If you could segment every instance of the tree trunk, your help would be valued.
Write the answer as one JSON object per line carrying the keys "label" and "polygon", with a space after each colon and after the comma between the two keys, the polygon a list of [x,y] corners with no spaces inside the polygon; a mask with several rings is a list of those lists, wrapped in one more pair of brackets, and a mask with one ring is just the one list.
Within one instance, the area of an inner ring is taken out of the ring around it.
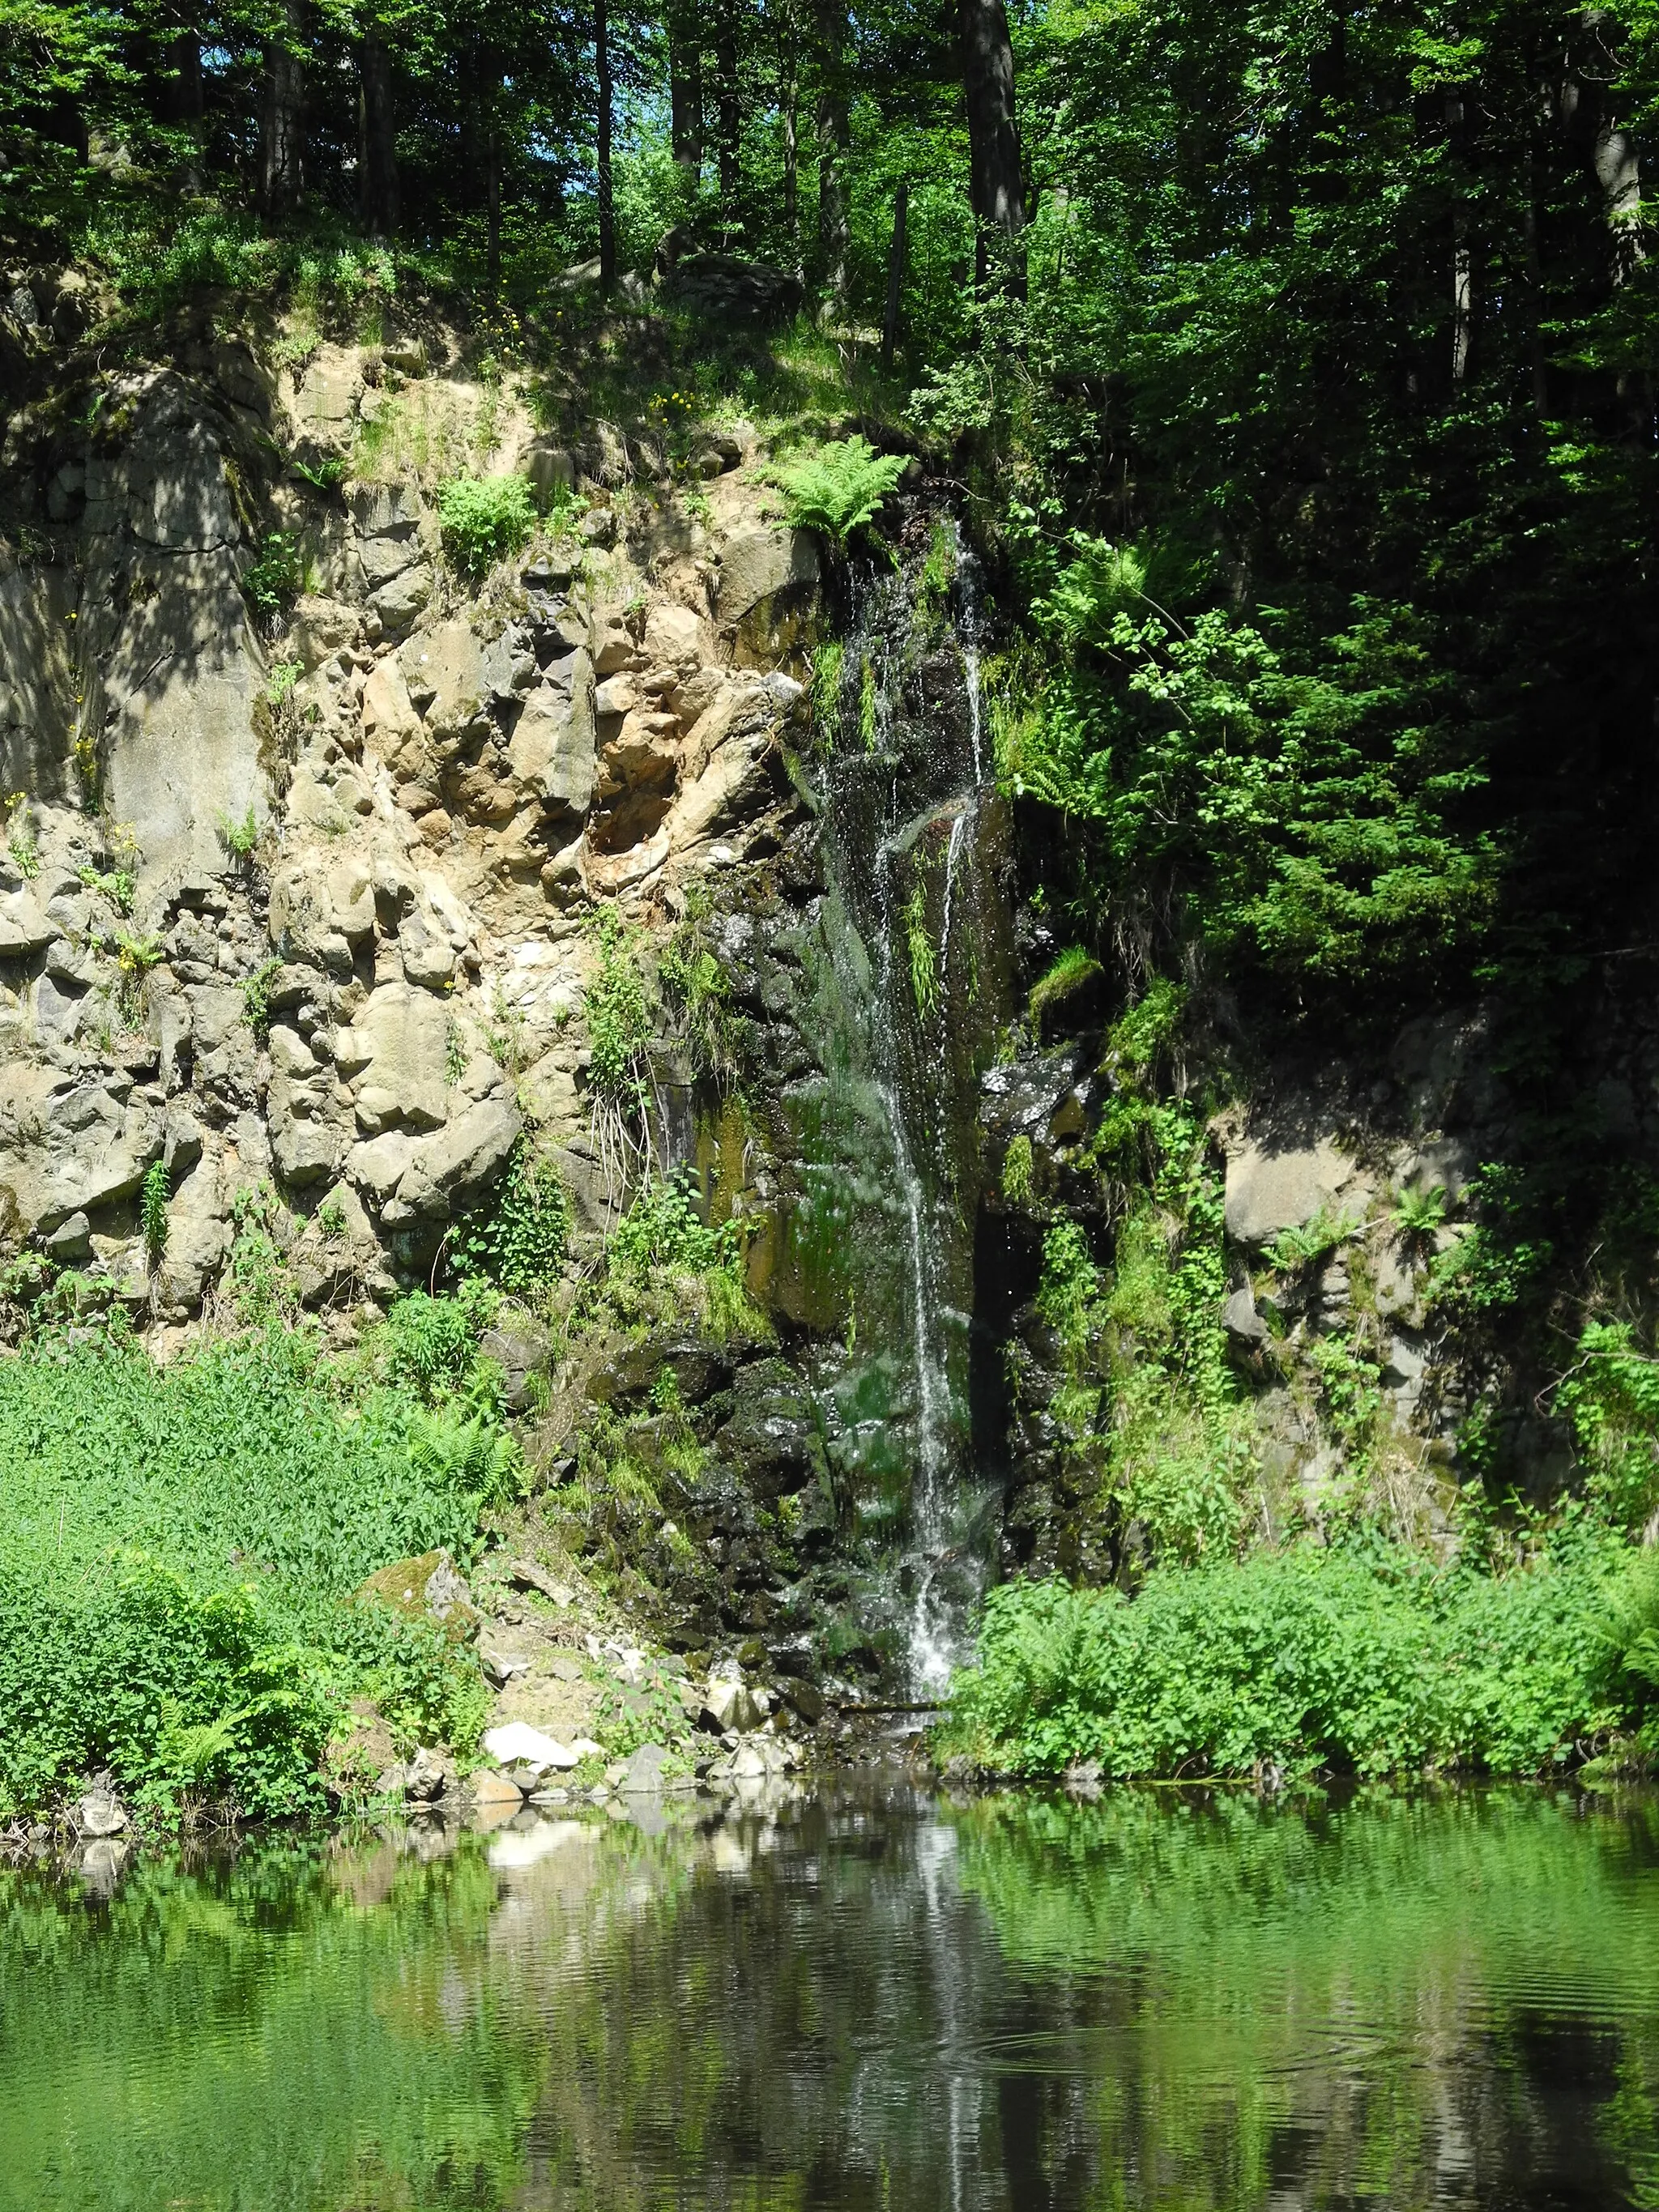
{"label": "tree trunk", "polygon": [[168,51],[171,71],[166,83],[163,101],[163,120],[171,125],[188,129],[199,137],[204,113],[204,103],[200,39],[193,30],[178,33],[170,42]]}
{"label": "tree trunk", "polygon": [[597,146],[597,191],[599,241],[599,281],[602,294],[608,297],[615,291],[617,278],[617,251],[612,167],[613,85],[608,33],[607,0],[594,0],[594,33],[598,100]]}
{"label": "tree trunk", "polygon": [[364,228],[372,236],[395,237],[399,218],[399,197],[395,146],[395,113],[390,55],[379,29],[372,27],[366,31],[359,47],[360,97],[360,216]]}
{"label": "tree trunk", "polygon": [[492,297],[498,292],[500,281],[501,180],[499,136],[492,111],[485,131],[485,161],[487,246],[486,289]]}
{"label": "tree trunk", "polygon": [[693,191],[700,185],[703,155],[703,107],[701,36],[692,10],[682,5],[671,14],[669,26],[671,114],[671,143],[673,157]]}
{"label": "tree trunk", "polygon": [[817,240],[819,270],[823,289],[825,314],[843,313],[848,295],[850,229],[843,168],[850,149],[850,123],[844,64],[846,21],[843,0],[817,0],[817,31],[821,76],[816,121],[819,176]]}
{"label": "tree trunk", "polygon": [[1451,380],[1454,389],[1462,386],[1468,376],[1474,337],[1474,276],[1468,210],[1462,185],[1465,147],[1465,103],[1461,93],[1449,92],[1445,95],[1444,113],[1453,159],[1452,184],[1452,303]]}
{"label": "tree trunk", "polygon": [[896,189],[890,252],[885,310],[880,357],[884,371],[891,368],[898,331],[902,282],[907,251],[908,180],[901,180]]}
{"label": "tree trunk", "polygon": [[994,234],[1004,242],[1010,288],[1023,297],[1024,287],[1024,252],[1019,243],[1026,222],[1015,106],[1015,73],[1005,0],[961,0],[959,20],[961,57],[970,150],[970,196],[976,231],[976,278],[982,287],[988,278]]}
{"label": "tree trunk", "polygon": [[719,0],[714,46],[718,138],[717,153],[722,222],[728,238],[741,227],[739,210],[741,110],[734,0]]}
{"label": "tree trunk", "polygon": [[1633,137],[1627,131],[1610,122],[1604,122],[1597,132],[1593,154],[1593,168],[1603,198],[1604,212],[1613,236],[1613,282],[1620,286],[1646,258],[1640,240],[1641,193],[1638,156]]}
{"label": "tree trunk", "polygon": [[783,141],[784,167],[783,185],[785,234],[788,241],[788,264],[798,279],[803,273],[799,213],[799,105],[798,51],[793,5],[787,0],[781,19],[779,61],[781,113]]}
{"label": "tree trunk", "polygon": [[1542,338],[1543,278],[1539,234],[1536,179],[1537,161],[1534,146],[1528,144],[1524,184],[1523,237],[1526,284],[1525,302],[1534,410],[1541,422],[1548,414],[1548,386],[1547,363]]}
{"label": "tree trunk", "polygon": [[267,217],[279,217],[298,206],[303,196],[304,72],[298,49],[298,29],[289,11],[289,43],[273,40],[264,41],[263,93],[258,150],[258,199],[261,210]]}

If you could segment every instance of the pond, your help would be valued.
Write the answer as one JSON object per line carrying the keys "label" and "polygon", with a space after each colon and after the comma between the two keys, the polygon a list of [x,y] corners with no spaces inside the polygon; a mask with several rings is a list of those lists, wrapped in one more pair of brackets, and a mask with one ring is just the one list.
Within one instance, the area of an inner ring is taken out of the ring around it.
{"label": "pond", "polygon": [[1659,1806],[1515,1790],[1268,1806],[1243,1794],[1109,1793],[1092,1804],[1025,1796],[951,1802],[893,1779],[729,1805],[693,1799],[476,1835],[432,1829],[244,1843],[223,1857],[100,1856],[78,1875],[0,1870],[0,2207],[258,2209],[631,2208],[1173,2208],[1651,2206],[1659,2203]]}

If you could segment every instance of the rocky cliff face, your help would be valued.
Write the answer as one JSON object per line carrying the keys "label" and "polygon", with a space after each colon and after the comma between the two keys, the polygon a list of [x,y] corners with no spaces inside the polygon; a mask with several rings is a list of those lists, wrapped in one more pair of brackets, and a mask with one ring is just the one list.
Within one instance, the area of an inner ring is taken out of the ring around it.
{"label": "rocky cliff face", "polygon": [[[695,521],[672,496],[611,498],[611,433],[577,455],[532,442],[509,406],[498,436],[480,445],[478,387],[395,374],[384,356],[325,347],[300,377],[271,375],[246,345],[222,343],[100,386],[89,435],[70,395],[11,423],[3,463],[9,488],[34,489],[40,522],[0,580],[0,783],[14,799],[0,874],[0,1203],[8,1243],[74,1266],[151,1327],[187,1327],[212,1297],[240,1195],[269,1184],[287,1206],[306,1300],[331,1309],[426,1276],[447,1224],[483,1196],[529,1121],[593,1227],[616,1202],[592,1143],[580,1006],[592,957],[580,916],[604,900],[665,925],[698,878],[735,878],[784,843],[799,812],[783,763],[800,689],[765,648],[775,629],[797,627],[817,589],[812,549],[765,522],[754,438],[720,441]],[[362,463],[366,433],[392,415],[403,434],[439,421],[495,470],[526,467],[547,486],[584,477],[594,503],[471,593],[446,570],[426,478],[395,444],[341,495],[312,487]],[[283,621],[257,621],[242,585],[273,549],[307,585]],[[137,1220],[139,1188],[156,1162],[167,1169],[168,1229],[154,1265]]]}

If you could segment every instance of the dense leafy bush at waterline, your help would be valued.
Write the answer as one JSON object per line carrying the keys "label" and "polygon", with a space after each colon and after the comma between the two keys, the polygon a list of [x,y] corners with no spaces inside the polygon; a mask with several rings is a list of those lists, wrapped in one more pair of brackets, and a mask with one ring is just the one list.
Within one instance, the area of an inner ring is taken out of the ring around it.
{"label": "dense leafy bush at waterline", "polygon": [[1619,1652],[1652,1610],[1645,1581],[1626,1619],[1618,1602],[1644,1575],[1620,1547],[1588,1539],[1565,1555],[1499,1577],[1472,1571],[1438,1571],[1403,1547],[1368,1558],[1308,1547],[1219,1565],[1155,1571],[1133,1601],[1114,1589],[1076,1590],[1060,1582],[1012,1582],[990,1594],[975,1668],[959,1673],[940,1746],[999,1771],[1042,1773],[1091,1759],[1112,1778],[1247,1775],[1270,1764],[1290,1774],[1333,1768],[1370,1776],[1455,1769],[1527,1775],[1577,1762],[1638,1718],[1647,1694],[1619,1665]]}
{"label": "dense leafy bush at waterline", "polygon": [[249,1814],[285,1814],[321,1802],[318,1760],[350,1692],[368,1688],[409,1735],[443,1733],[468,1711],[477,1674],[436,1638],[381,1609],[349,1604],[352,1592],[380,1565],[445,1546],[464,1560],[476,1547],[479,1512],[510,1472],[460,1302],[423,1301],[456,1316],[447,1358],[425,1381],[410,1364],[410,1345],[434,1333],[392,1323],[382,1350],[348,1373],[331,1368],[309,1334],[276,1328],[211,1344],[161,1370],[133,1342],[37,1340],[0,1363],[0,1812],[40,1802],[75,1775],[108,1763],[125,1786],[163,1803],[185,1792],[234,1800]]}

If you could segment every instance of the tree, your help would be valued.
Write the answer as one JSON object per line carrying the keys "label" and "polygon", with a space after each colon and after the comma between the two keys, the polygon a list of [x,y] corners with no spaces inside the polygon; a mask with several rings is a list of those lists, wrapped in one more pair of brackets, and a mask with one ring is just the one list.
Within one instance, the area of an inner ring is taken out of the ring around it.
{"label": "tree", "polygon": [[976,228],[976,279],[982,287],[988,279],[994,237],[1003,241],[1010,283],[1018,291],[1024,290],[1024,256],[1018,243],[1027,225],[1015,107],[1015,69],[1005,0],[960,0],[959,30],[963,88],[970,145],[970,196]]}

